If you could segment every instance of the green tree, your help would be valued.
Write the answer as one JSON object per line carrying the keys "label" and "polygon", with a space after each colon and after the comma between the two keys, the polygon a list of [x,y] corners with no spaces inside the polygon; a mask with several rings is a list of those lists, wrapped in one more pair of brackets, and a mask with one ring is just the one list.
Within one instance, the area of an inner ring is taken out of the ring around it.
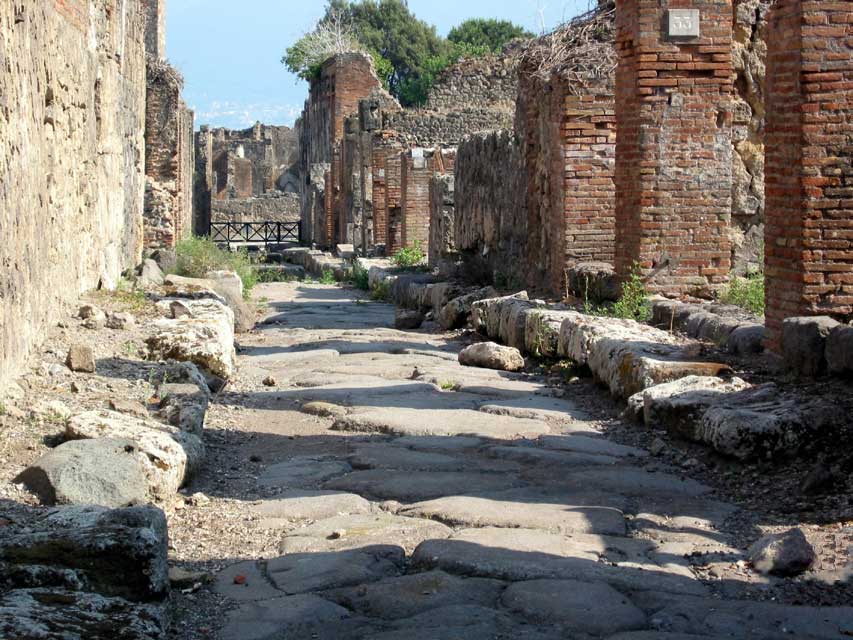
{"label": "green tree", "polygon": [[468,19],[452,29],[448,35],[448,40],[458,45],[467,45],[473,47],[482,47],[493,53],[501,51],[506,44],[515,38],[530,38],[534,36],[522,27],[506,20],[486,19]]}

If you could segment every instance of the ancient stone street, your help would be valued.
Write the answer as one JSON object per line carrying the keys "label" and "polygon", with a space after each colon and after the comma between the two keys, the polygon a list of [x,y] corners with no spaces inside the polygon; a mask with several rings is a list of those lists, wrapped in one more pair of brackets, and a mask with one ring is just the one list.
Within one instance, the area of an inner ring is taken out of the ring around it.
{"label": "ancient stone street", "polygon": [[624,429],[608,396],[588,382],[556,386],[545,376],[460,366],[456,355],[468,343],[462,334],[393,330],[394,308],[348,288],[300,283],[263,284],[257,294],[268,299],[269,312],[257,331],[239,341],[240,379],[211,407],[207,440],[219,443],[214,459],[185,493],[202,491],[211,498],[210,517],[175,512],[170,523],[179,557],[204,561],[211,548],[230,547],[233,559],[209,558],[222,566],[212,587],[177,595],[179,614],[172,633],[175,638],[215,637],[224,640],[257,640],[277,638],[381,639],[608,638],[621,640],[711,638],[838,638],[853,633],[853,607],[819,608],[756,602],[756,593],[771,593],[777,580],[751,572],[731,530],[739,509],[719,498],[711,488],[642,449],[620,443]]}

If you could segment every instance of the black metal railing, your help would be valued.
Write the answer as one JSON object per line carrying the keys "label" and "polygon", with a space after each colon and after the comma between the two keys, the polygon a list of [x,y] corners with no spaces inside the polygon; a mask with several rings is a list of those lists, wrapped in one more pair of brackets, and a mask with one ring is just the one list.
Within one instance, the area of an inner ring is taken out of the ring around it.
{"label": "black metal railing", "polygon": [[212,241],[220,243],[257,243],[268,244],[299,243],[301,239],[301,221],[291,222],[211,222],[209,236]]}

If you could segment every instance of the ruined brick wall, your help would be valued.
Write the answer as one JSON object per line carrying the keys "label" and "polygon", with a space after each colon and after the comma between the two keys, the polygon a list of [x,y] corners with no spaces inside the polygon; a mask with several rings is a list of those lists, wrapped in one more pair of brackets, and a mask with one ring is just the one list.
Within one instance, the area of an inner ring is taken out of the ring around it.
{"label": "ruined brick wall", "polygon": [[165,63],[149,57],[147,67],[147,91],[145,133],[145,163],[146,185],[144,204],[144,246],[149,249],[172,247],[182,239],[191,235],[193,228],[193,197],[195,162],[195,148],[193,138],[194,120],[193,113],[186,106],[181,96],[182,80],[175,70]]}
{"label": "ruined brick wall", "polygon": [[212,221],[217,222],[293,222],[301,219],[300,198],[298,194],[273,191],[256,197],[237,199],[215,200],[212,205]]}
{"label": "ruined brick wall", "polygon": [[472,135],[458,146],[455,164],[455,239],[457,249],[465,256],[470,273],[485,273],[487,277],[511,286],[523,286],[527,283],[526,252],[528,240],[527,189],[527,170],[520,146],[511,132]]}
{"label": "ruined brick wall", "polygon": [[518,87],[518,56],[520,45],[512,44],[499,55],[493,55],[480,58],[464,59],[446,69],[437,77],[428,97],[425,109],[433,111],[450,112],[466,108],[479,109],[485,104],[492,110],[502,110],[508,114],[513,114]]}
{"label": "ruined brick wall", "polygon": [[65,305],[76,301],[82,291],[116,282],[122,271],[141,259],[145,101],[144,17],[135,3],[106,4],[92,0],[6,0],[0,4],[0,151],[0,383],[0,390],[18,371],[33,346],[43,337],[44,329],[66,312]]}
{"label": "ruined brick wall", "polygon": [[202,126],[195,136],[194,146],[195,150],[195,181],[193,195],[193,208],[194,214],[193,233],[200,236],[207,235],[211,219],[212,200],[214,187],[213,154],[213,141],[209,127]]}
{"label": "ruined brick wall", "polygon": [[454,273],[453,265],[458,258],[455,239],[455,212],[454,175],[448,174],[434,176],[430,181],[430,236],[428,252],[428,263],[431,269],[438,269],[440,274],[447,275]]}
{"label": "ruined brick wall", "polygon": [[616,76],[616,113],[619,124],[616,154],[616,269],[623,277],[637,261],[651,290],[674,295],[685,293],[709,295],[726,282],[731,267],[730,224],[731,217],[732,31],[732,0],[698,0],[690,5],[701,12],[701,37],[677,41],[664,36],[666,11],[658,0],[621,0],[617,4],[617,49],[620,60]]}
{"label": "ruined brick wall", "polygon": [[853,143],[853,48],[850,3],[791,0],[778,0],[770,13],[767,70],[766,201],[766,285],[768,341],[772,349],[778,349],[782,321],[787,317],[805,315],[831,315],[843,320],[853,317]]}
{"label": "ruined brick wall", "polygon": [[387,222],[386,243],[386,252],[390,254],[403,247],[402,232],[402,212],[401,207],[402,185],[402,153],[399,147],[393,146],[386,150],[385,157],[386,194],[385,218]]}

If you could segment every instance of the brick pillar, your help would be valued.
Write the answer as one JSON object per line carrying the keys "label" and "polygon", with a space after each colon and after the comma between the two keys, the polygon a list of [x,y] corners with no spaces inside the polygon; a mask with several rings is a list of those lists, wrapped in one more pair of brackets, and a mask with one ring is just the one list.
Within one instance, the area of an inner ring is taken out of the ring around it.
{"label": "brick pillar", "polygon": [[419,242],[422,251],[427,254],[429,247],[429,222],[430,218],[429,187],[430,180],[433,174],[433,153],[423,149],[415,149],[404,153],[401,157],[401,192],[402,234],[401,241],[403,247],[413,247],[415,242]]}
{"label": "brick pillar", "polygon": [[853,315],[853,115],[853,29],[850,2],[778,0],[770,15],[768,38],[766,120],[766,318],[769,348],[778,350],[782,323],[785,318],[806,315],[832,315],[844,320]]}
{"label": "brick pillar", "polygon": [[[732,0],[618,0],[617,5],[617,37],[616,112],[618,127],[616,146],[616,270],[624,277],[635,261],[640,264],[651,290],[668,294],[708,293],[727,280],[731,264],[729,230],[731,217],[732,35]],[[670,21],[689,34],[692,21],[671,13],[680,10],[699,10],[699,35],[671,36]]]}

